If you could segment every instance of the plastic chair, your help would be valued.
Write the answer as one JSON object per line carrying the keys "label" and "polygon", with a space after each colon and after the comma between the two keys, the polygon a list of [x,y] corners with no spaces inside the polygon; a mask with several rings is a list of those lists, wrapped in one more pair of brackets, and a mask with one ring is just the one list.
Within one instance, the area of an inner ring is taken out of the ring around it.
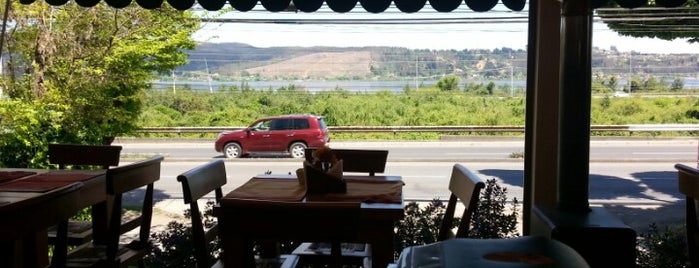
{"label": "plastic chair", "polygon": [[685,215],[686,219],[686,236],[689,256],[691,267],[699,267],[699,215],[697,211],[699,204],[699,170],[682,164],[676,164],[675,167],[678,171],[678,181],[679,191],[686,196],[686,211]]}
{"label": "plastic chair", "polygon": [[[342,149],[332,149],[332,151],[339,160],[343,159],[343,172],[363,173],[367,173],[371,176],[375,176],[375,174],[384,172],[388,154],[387,150]],[[292,253],[300,257],[299,263],[303,265],[321,265],[327,261],[329,257],[331,249],[331,245],[324,243],[321,244],[308,242],[304,242],[297,247]],[[354,266],[360,266],[366,268],[371,257],[371,245],[363,243],[341,243],[340,248],[342,249],[343,263]],[[316,148],[307,148],[305,152],[305,157],[308,162],[312,161],[312,154]]]}
{"label": "plastic chair", "polygon": [[[451,193],[443,219],[439,230],[438,239],[440,241],[455,237],[462,238],[468,237],[469,227],[473,213],[478,208],[479,197],[481,189],[485,188],[485,182],[479,177],[464,166],[460,164],[454,164],[449,184],[449,189]],[[464,210],[456,234],[453,231],[454,216],[458,200],[464,205]]]}
{"label": "plastic chair", "polygon": [[[58,165],[59,169],[76,168],[107,169],[111,167],[119,165],[120,157],[122,146],[97,145],[60,144],[49,144],[48,149],[49,163]],[[84,221],[70,220],[68,223],[68,233],[66,243],[70,246],[77,246],[88,242],[93,239],[93,222],[103,221],[104,223],[102,228],[106,228],[107,215],[99,215],[100,211],[106,211],[106,205],[104,203],[100,206],[105,206],[102,210],[96,209],[92,209],[92,221]],[[56,246],[56,228],[49,228],[49,243]]]}
{"label": "plastic chair", "polygon": [[[68,253],[66,267],[127,267],[136,263],[140,267],[145,267],[144,258],[149,251],[150,243],[150,232],[152,216],[154,183],[160,179],[161,162],[164,160],[163,156],[153,156],[153,157],[126,165],[108,169],[106,174],[107,194],[114,196],[114,202],[109,221],[106,243],[98,243],[94,241],[80,246]],[[129,194],[129,199],[135,199],[141,202],[141,211],[139,215],[133,216],[124,215],[123,198],[125,194]],[[123,235],[133,230],[138,232],[137,238]],[[145,187],[143,193],[134,191]]]}
{"label": "plastic chair", "polygon": [[[208,194],[213,192],[215,204],[218,204],[223,195],[222,188],[227,182],[225,166],[223,160],[215,160],[195,168],[178,175],[177,180],[182,184],[184,204],[190,204],[190,210],[192,229],[192,240],[197,267],[223,267],[222,261],[211,256],[208,245],[218,237],[219,230],[217,222],[212,226],[205,228],[202,217],[202,213],[199,207],[198,200]],[[294,267],[298,258],[297,256],[289,255],[280,256],[281,267]]]}

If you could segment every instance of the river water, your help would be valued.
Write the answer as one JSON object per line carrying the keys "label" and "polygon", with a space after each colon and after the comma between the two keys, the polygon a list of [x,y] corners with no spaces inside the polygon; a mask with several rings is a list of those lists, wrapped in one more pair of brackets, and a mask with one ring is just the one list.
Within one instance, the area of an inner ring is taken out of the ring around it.
{"label": "river water", "polygon": [[[157,81],[152,83],[154,90],[170,90],[185,87],[195,90],[204,90],[214,92],[230,89],[232,87],[242,88],[243,82],[253,89],[271,89],[275,90],[284,87],[294,86],[298,89],[304,89],[310,92],[330,91],[337,89],[342,89],[354,92],[376,92],[389,90],[396,93],[401,92],[408,86],[412,89],[424,87],[433,87],[437,82],[437,80],[407,80],[377,81],[355,80],[326,81],[280,80],[270,81],[222,82],[214,81],[210,82],[204,81]],[[511,88],[512,86],[520,93],[526,86],[526,80],[493,80],[497,87],[506,87]],[[695,89],[699,88],[699,79],[684,79],[684,89]],[[491,80],[486,81],[468,81],[469,83],[482,84],[487,85]],[[619,80],[619,86],[622,87],[627,83],[623,80]],[[461,81],[459,87],[464,88],[467,82]]]}
{"label": "river water", "polygon": [[[276,89],[293,85],[298,89],[304,89],[310,92],[330,91],[337,89],[342,89],[354,92],[373,92],[389,90],[393,92],[402,92],[404,88],[409,87],[412,89],[423,87],[433,87],[437,82],[437,80],[425,81],[396,80],[392,81],[376,81],[354,80],[330,81],[315,81],[290,80],[286,81],[253,81],[245,82],[250,88],[257,89]],[[172,90],[174,85],[175,88],[187,87],[196,90],[204,90],[216,92],[222,89],[229,89],[232,87],[241,87],[244,82],[224,82],[188,81],[174,82],[170,81],[158,81],[153,83],[153,89],[160,90]],[[498,86],[508,85],[509,86],[514,85],[515,88],[524,88],[526,84],[523,80],[503,81],[493,81]],[[466,83],[462,82],[459,87],[463,89]],[[491,81],[473,83],[480,83],[487,84]]]}

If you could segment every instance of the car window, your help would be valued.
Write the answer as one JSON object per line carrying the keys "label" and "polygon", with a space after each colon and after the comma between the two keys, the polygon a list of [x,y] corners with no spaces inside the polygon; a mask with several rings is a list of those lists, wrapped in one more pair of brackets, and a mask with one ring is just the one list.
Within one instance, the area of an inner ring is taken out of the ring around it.
{"label": "car window", "polygon": [[271,126],[271,130],[286,130],[291,129],[292,125],[292,121],[288,119],[275,119],[277,120],[273,120],[273,122]]}
{"label": "car window", "polygon": [[327,127],[323,119],[324,118],[318,118],[318,122],[320,129],[326,129]]}
{"label": "car window", "polygon": [[310,127],[308,120],[304,118],[305,119],[294,119],[293,122],[293,129],[309,129]]}
{"label": "car window", "polygon": [[272,120],[265,120],[261,121],[251,127],[251,130],[256,131],[268,131],[270,128],[271,123],[272,125]]}

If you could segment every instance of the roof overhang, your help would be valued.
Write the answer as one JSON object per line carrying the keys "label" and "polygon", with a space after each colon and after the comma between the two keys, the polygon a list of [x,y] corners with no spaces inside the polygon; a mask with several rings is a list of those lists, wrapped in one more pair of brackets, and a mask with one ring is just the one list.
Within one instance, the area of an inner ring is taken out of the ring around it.
{"label": "roof overhang", "polygon": [[[293,11],[308,12],[315,12],[325,3],[333,11],[339,13],[346,13],[360,7],[370,13],[382,13],[393,3],[402,13],[413,13],[423,10],[428,5],[437,12],[449,12],[453,11],[463,4],[474,11],[479,12],[485,12],[492,9],[501,1],[504,6],[513,11],[521,11],[525,6],[527,0],[292,0],[185,0],[135,0],[136,4],[145,9],[152,9],[159,8],[165,1],[174,8],[180,10],[189,10],[197,5],[204,9],[211,11],[216,11],[226,8],[227,4],[235,10],[244,12],[252,10],[259,2],[265,9],[271,12]],[[593,7],[613,6],[617,5],[626,8],[634,8],[649,5],[648,0],[592,0]],[[687,0],[652,0],[656,6],[669,7],[677,7],[685,4]],[[124,8],[133,4],[131,0],[103,0],[110,6],[116,8]],[[72,0],[82,7],[93,7],[102,0]],[[66,4],[69,0],[44,0],[49,4],[55,6]],[[19,0],[23,4],[31,4],[38,0]],[[567,0],[571,1],[581,1],[579,0]]]}

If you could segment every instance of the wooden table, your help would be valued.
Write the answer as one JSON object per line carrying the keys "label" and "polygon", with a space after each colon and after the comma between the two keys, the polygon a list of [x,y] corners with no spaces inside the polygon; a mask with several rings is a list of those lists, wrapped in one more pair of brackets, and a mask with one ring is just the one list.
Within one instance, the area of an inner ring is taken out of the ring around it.
{"label": "wooden table", "polygon": [[[0,168],[0,256],[0,267],[45,267],[48,263],[48,243],[47,228],[57,223],[52,215],[31,212],[26,210],[32,207],[56,190],[77,183],[81,183],[79,191],[80,198],[74,204],[77,209],[91,206],[99,212],[95,215],[103,215],[104,219],[96,219],[93,232],[96,239],[103,239],[107,223],[107,204],[105,171],[22,169]],[[36,226],[37,230],[32,229],[28,226]],[[50,204],[56,206],[61,204]]]}
{"label": "wooden table", "polygon": [[[252,258],[245,255],[252,252],[250,241],[258,240],[266,232],[261,228],[268,228],[269,224],[260,224],[260,230],[256,230],[256,224],[244,224],[245,228],[249,228],[241,235],[240,231],[233,235],[226,235],[226,228],[238,228],[241,221],[254,221],[260,215],[235,215],[226,209],[225,198],[269,200],[296,202],[328,201],[341,203],[350,201],[355,202],[361,201],[360,210],[361,210],[355,238],[348,242],[371,244],[373,267],[385,267],[394,261],[394,223],[404,217],[404,209],[402,191],[402,178],[398,176],[344,176],[348,184],[348,190],[346,194],[335,194],[306,196],[304,187],[300,185],[294,175],[261,175],[253,178],[241,186],[226,195],[222,200],[220,205],[214,207],[214,213],[219,219],[219,225],[223,247],[224,264],[228,267],[244,267],[246,259]],[[361,189],[364,183],[383,186],[374,186],[364,195],[354,190]],[[294,237],[293,233],[284,235],[287,240],[296,241],[306,241],[304,237]],[[315,219],[322,220],[324,215],[318,215]],[[390,196],[382,196],[381,190],[385,194]],[[284,222],[279,222],[275,224],[284,224]],[[288,221],[295,220],[291,217]]]}

